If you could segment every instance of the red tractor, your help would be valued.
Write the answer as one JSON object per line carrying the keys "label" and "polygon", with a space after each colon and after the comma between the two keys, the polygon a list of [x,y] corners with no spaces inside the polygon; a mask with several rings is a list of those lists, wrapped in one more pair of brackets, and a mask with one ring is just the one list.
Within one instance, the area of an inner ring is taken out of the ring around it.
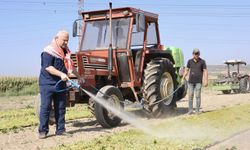
{"label": "red tractor", "polygon": [[[85,12],[81,12],[83,20],[75,20],[73,27],[73,37],[79,36],[80,42],[78,50],[72,57],[75,66],[80,74],[86,81],[81,87],[99,96],[103,97],[108,96],[112,97],[112,102],[116,107],[123,108],[125,99],[134,102],[136,101],[142,103],[145,110],[157,117],[176,106],[176,101],[182,99],[186,94],[186,85],[181,85],[179,72],[183,66],[183,55],[180,49],[176,49],[166,48],[161,44],[158,23],[158,15],[156,14],[129,7],[113,9],[110,3],[110,9],[104,10]],[[77,89],[69,91],[68,102],[69,106],[74,106],[75,103],[89,103],[89,108],[95,116],[97,120],[103,127],[108,128],[117,126],[122,120],[107,110],[102,106],[91,99],[87,94]],[[70,79],[76,79],[74,76]]]}

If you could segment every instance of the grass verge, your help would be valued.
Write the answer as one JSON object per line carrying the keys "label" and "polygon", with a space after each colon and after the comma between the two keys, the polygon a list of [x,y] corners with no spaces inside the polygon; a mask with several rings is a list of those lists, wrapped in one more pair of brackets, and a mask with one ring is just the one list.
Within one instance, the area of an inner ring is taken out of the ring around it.
{"label": "grass verge", "polygon": [[[7,133],[11,131],[16,132],[17,132],[25,127],[38,125],[38,119],[36,115],[35,116],[35,112],[34,108],[23,108],[25,109],[8,110],[0,111],[0,133]],[[79,104],[79,105],[74,106],[76,107],[67,108],[66,115],[66,120],[71,120],[75,119],[91,117],[92,116],[88,109],[86,105]]]}
{"label": "grass verge", "polygon": [[61,145],[53,149],[81,150],[82,149],[86,150],[89,149],[93,150],[98,149],[104,150],[123,149],[139,149],[158,150],[162,149],[167,150],[180,150],[205,149],[209,145],[217,141],[219,141],[239,132],[248,129],[250,126],[250,104],[245,105],[240,105],[211,112],[203,113],[199,115],[183,116],[164,120],[159,122],[159,124],[151,124],[150,127],[157,133],[164,137],[163,138],[159,138],[144,134],[144,133],[138,130],[132,130],[102,137],[87,141],[80,141],[73,144],[67,145]]}

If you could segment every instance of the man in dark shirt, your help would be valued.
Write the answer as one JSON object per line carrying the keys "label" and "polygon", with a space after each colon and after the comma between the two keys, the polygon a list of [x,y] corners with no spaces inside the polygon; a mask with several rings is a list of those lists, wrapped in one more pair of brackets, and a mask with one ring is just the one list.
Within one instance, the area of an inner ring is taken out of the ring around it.
{"label": "man in dark shirt", "polygon": [[[55,115],[56,125],[56,135],[66,135],[65,128],[66,96],[66,92],[62,92],[58,93],[55,86],[58,81],[61,80],[65,81],[69,80],[68,75],[72,73],[76,75],[79,79],[80,77],[77,72],[73,67],[72,61],[70,58],[70,52],[67,46],[69,38],[68,32],[64,31],[59,31],[55,38],[52,41],[44,50],[41,55],[41,69],[39,78],[39,82],[41,101],[39,121],[39,128],[38,130],[39,134],[39,138],[46,138],[49,131],[49,127],[48,124],[49,120],[49,116],[51,109],[51,103],[53,99]],[[61,82],[60,88],[65,88],[67,82]]]}
{"label": "man in dark shirt", "polygon": [[[194,93],[195,91],[196,99],[196,114],[198,114],[200,113],[201,97],[201,92],[202,82],[206,87],[208,84],[208,75],[206,63],[203,59],[200,58],[200,52],[197,48],[193,50],[193,58],[189,60],[188,59],[187,67],[185,70],[185,71],[182,78],[182,81],[183,83],[189,71],[188,87],[189,91],[189,109],[188,114],[192,114],[193,112],[193,101]],[[204,79],[203,81],[203,77],[204,75]],[[203,82],[204,80],[204,84]]]}

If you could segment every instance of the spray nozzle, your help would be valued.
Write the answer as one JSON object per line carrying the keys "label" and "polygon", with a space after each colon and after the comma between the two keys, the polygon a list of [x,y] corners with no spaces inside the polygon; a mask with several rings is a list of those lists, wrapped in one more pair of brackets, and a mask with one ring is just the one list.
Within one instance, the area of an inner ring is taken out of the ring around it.
{"label": "spray nozzle", "polygon": [[56,84],[55,86],[56,92],[64,92],[72,88],[76,88],[79,89],[80,88],[80,84],[77,83],[72,80],[67,80],[66,82],[69,83],[69,86],[64,89],[60,89],[59,84],[60,86],[61,82],[65,82],[62,80],[59,80]]}

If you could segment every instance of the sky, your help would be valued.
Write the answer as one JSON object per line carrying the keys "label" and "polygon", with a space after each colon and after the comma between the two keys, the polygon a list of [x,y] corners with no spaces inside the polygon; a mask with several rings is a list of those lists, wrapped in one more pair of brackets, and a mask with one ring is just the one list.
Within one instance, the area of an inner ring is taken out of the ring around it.
{"label": "sky", "polygon": [[[193,48],[199,48],[201,52],[201,57],[206,60],[208,65],[221,65],[225,60],[232,59],[240,59],[250,63],[250,0],[211,0],[207,1],[195,0],[159,0],[155,1],[149,0],[86,0],[81,8],[85,11],[104,9],[108,9],[108,3],[112,2],[114,8],[121,7],[133,7],[159,14],[159,25],[161,40],[161,44],[168,46],[174,46],[182,49],[185,57],[185,62],[192,57],[192,52]],[[1,54],[0,65],[0,76],[38,76],[40,69],[40,55],[43,49],[53,38],[59,30],[63,29],[68,31],[72,36],[72,25],[74,20],[78,18],[78,0],[62,0],[58,1],[54,0],[0,0],[0,50]],[[73,53],[77,50],[78,38],[74,38],[70,35],[69,47]]]}

